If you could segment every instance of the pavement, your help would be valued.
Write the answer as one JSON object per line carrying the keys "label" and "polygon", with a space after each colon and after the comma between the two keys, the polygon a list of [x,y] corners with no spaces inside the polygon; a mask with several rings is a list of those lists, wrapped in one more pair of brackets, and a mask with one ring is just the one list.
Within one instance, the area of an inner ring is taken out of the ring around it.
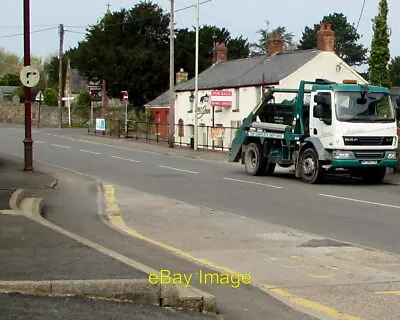
{"label": "pavement", "polygon": [[[213,296],[207,295],[211,305],[205,306],[205,298],[200,291],[176,289],[149,284],[147,270],[155,271],[133,260],[127,261],[108,251],[50,223],[41,216],[51,210],[52,201],[46,202],[42,199],[53,199],[59,184],[64,188],[57,194],[63,193],[63,198],[72,192],[76,208],[80,206],[89,211],[91,207],[97,212],[96,190],[91,182],[86,182],[85,188],[96,197],[92,198],[90,194],[78,195],[66,187],[65,176],[45,173],[39,170],[24,172],[22,159],[2,155],[0,160],[0,242],[0,311],[3,319],[62,319],[66,318],[85,319],[133,318],[142,319],[216,319],[216,315],[203,315],[200,311],[212,311],[215,306]],[[66,215],[75,206],[65,207],[65,201],[59,200],[59,214]],[[162,305],[183,308],[185,312],[160,307],[160,300]],[[77,315],[77,307],[81,310]],[[104,303],[104,299],[111,300]]]}

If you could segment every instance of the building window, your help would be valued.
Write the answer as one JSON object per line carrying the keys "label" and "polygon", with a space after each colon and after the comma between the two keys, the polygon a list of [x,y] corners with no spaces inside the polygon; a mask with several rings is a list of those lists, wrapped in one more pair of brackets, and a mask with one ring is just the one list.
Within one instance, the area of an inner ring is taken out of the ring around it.
{"label": "building window", "polygon": [[232,111],[239,111],[240,106],[239,102],[240,104],[240,90],[241,89],[238,88],[234,89],[235,101],[235,102],[232,107]]}

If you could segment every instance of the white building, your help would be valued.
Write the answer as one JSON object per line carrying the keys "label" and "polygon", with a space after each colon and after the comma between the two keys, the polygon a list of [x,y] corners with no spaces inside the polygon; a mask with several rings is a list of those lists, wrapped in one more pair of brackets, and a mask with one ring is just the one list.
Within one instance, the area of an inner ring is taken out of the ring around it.
{"label": "white building", "polygon": [[[236,132],[233,128],[238,127],[260,100],[262,98],[263,88],[270,86],[285,88],[298,88],[300,81],[305,80],[313,81],[318,78],[327,79],[331,81],[340,82],[346,79],[356,80],[360,83],[368,83],[358,73],[334,53],[334,34],[329,24],[323,24],[317,34],[318,44],[316,49],[299,51],[283,52],[283,41],[275,36],[269,38],[268,55],[232,60],[228,60],[228,52],[224,44],[217,44],[214,49],[214,61],[213,65],[198,75],[199,93],[198,115],[199,133],[199,148],[222,147],[227,151]],[[187,125],[194,125],[194,101],[195,79],[178,83],[175,88],[175,123],[180,125],[176,125],[176,143],[189,144],[193,133],[192,127]],[[221,127],[226,129],[211,129],[215,127]]]}

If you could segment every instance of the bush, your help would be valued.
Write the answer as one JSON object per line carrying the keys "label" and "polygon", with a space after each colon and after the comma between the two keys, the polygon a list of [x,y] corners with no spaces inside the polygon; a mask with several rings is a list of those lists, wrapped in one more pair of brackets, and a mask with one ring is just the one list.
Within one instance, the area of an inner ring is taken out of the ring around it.
{"label": "bush", "polygon": [[43,96],[44,94],[44,104],[48,106],[57,106],[58,104],[58,93],[56,89],[52,88],[49,88],[45,90]]}
{"label": "bush", "polygon": [[81,90],[77,98],[77,106],[79,107],[90,106],[90,97],[89,92]]}

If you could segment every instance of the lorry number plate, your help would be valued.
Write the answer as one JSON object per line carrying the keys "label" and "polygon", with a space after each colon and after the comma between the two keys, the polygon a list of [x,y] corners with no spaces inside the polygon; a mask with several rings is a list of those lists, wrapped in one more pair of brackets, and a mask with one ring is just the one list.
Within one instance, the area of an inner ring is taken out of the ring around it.
{"label": "lorry number plate", "polygon": [[373,161],[367,160],[365,161],[361,161],[361,164],[369,165],[370,164],[376,164],[379,162],[377,161]]}

